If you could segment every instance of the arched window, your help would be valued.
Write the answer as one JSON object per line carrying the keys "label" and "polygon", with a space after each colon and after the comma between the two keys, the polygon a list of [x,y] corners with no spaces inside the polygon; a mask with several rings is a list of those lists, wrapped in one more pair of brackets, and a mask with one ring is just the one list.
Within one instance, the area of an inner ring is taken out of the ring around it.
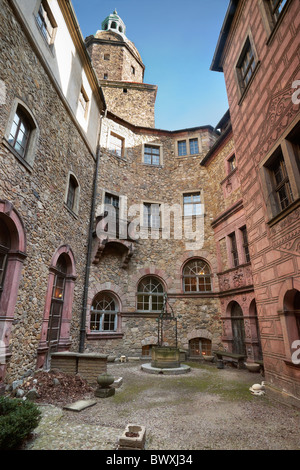
{"label": "arched window", "polygon": [[1,296],[3,289],[5,276],[6,272],[8,253],[11,247],[11,241],[9,231],[5,223],[1,218],[0,220],[0,296]]}
{"label": "arched window", "polygon": [[15,156],[23,165],[27,167],[27,163],[32,168],[36,151],[36,146],[38,138],[38,127],[36,121],[27,106],[16,99],[12,108],[5,134],[5,140],[10,149]]}
{"label": "arched window", "polygon": [[90,324],[90,330],[93,332],[111,332],[117,330],[118,308],[115,300],[110,294],[106,293],[99,293],[95,298],[92,305],[91,309]]}
{"label": "arched window", "polygon": [[183,284],[184,292],[200,292],[200,293],[212,291],[211,274],[210,269],[207,263],[204,260],[198,259],[189,261],[185,266],[183,272]]}
{"label": "arched window", "polygon": [[137,301],[137,307],[138,311],[147,312],[161,312],[163,307],[164,295],[164,288],[160,280],[153,276],[148,276],[141,280],[138,286]]}
{"label": "arched window", "polygon": [[69,175],[66,195],[66,199],[65,201],[67,208],[77,215],[79,210],[79,194],[80,190],[78,181],[74,175],[70,173]]}
{"label": "arched window", "polygon": [[117,29],[117,23],[116,22],[112,22],[111,24],[111,28],[113,29]]}
{"label": "arched window", "polygon": [[47,341],[49,345],[50,350],[54,351],[57,349],[60,337],[62,315],[65,297],[65,289],[67,273],[67,262],[66,258],[63,253],[58,259],[55,268],[55,274],[52,292],[51,302],[48,326],[47,337]]}

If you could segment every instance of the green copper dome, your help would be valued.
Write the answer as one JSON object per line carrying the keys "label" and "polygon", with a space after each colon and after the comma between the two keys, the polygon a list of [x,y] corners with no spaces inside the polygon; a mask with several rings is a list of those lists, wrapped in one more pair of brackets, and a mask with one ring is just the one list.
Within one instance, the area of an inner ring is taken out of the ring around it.
{"label": "green copper dome", "polygon": [[126,27],[124,23],[118,14],[116,8],[113,13],[108,16],[102,23],[102,30],[107,31],[109,30],[117,33],[125,35],[126,31]]}

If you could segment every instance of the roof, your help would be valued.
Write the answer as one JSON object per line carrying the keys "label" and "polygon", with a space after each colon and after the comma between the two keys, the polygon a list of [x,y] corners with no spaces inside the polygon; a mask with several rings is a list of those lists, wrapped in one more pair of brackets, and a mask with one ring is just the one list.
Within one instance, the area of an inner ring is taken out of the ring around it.
{"label": "roof", "polygon": [[240,0],[231,0],[228,8],[226,14],[222,27],[214,55],[210,70],[214,71],[223,72],[223,68],[221,64],[221,60],[223,52],[231,27],[238,5]]}

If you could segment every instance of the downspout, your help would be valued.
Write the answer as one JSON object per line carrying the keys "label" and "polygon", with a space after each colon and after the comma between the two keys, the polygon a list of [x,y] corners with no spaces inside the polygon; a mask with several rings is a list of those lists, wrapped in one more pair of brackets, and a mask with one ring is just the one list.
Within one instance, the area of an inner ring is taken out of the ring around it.
{"label": "downspout", "polygon": [[91,207],[90,222],[88,240],[88,248],[86,264],[85,277],[84,291],[83,300],[83,307],[82,312],[80,333],[79,348],[79,353],[83,353],[85,346],[86,325],[87,307],[88,293],[90,276],[91,258],[92,251],[93,231],[95,216],[96,203],[97,195],[97,187],[98,179],[99,167],[101,152],[101,148],[100,144],[102,129],[102,121],[106,116],[107,112],[106,108],[104,115],[100,115],[100,120],[98,140],[96,155],[96,159],[94,179],[92,201]]}

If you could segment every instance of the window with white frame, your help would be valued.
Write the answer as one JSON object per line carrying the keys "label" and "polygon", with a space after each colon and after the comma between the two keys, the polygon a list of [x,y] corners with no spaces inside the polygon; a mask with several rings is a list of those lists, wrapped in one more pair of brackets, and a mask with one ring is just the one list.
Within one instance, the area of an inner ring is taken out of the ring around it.
{"label": "window with white frame", "polygon": [[91,332],[112,332],[117,331],[118,308],[115,300],[110,294],[106,293],[99,293],[94,300],[91,307],[90,320],[90,328]]}
{"label": "window with white frame", "polygon": [[49,45],[53,44],[55,37],[57,26],[56,22],[50,8],[47,0],[42,0],[36,18],[37,23],[42,34],[48,44]]}
{"label": "window with white frame", "polygon": [[188,193],[183,195],[183,203],[184,215],[185,217],[192,216],[197,216],[202,215],[202,213],[201,192],[197,192],[193,193]]}
{"label": "window with white frame", "polygon": [[112,132],[111,131],[109,142],[109,151],[115,155],[121,158],[124,157],[124,138]]}
{"label": "window with white frame", "polygon": [[160,280],[153,276],[148,276],[141,280],[138,286],[137,293],[137,310],[144,312],[161,312],[163,308],[164,300],[164,289],[163,285]]}

